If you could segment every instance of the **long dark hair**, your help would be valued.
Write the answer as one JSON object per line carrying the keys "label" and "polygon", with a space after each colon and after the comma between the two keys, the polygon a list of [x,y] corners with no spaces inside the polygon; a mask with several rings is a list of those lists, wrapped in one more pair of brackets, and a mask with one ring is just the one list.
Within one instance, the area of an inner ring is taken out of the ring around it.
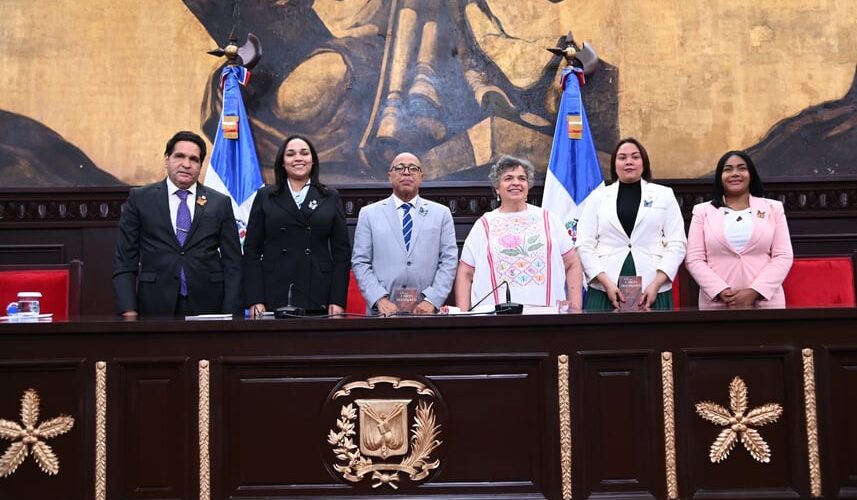
{"label": "long dark hair", "polygon": [[311,154],[312,164],[310,172],[310,184],[316,187],[323,195],[327,195],[327,187],[319,180],[320,170],[319,158],[316,150],[311,142],[303,136],[299,135],[291,135],[284,140],[276,155],[274,166],[274,187],[271,191],[272,196],[278,195],[286,190],[287,175],[284,164],[284,154],[288,143],[295,139],[299,139],[305,142],[308,146]]}
{"label": "long dark hair", "polygon": [[748,171],[750,175],[749,191],[752,196],[759,197],[764,197],[764,192],[763,185],[755,166],[751,158],[745,151],[737,150],[733,150],[725,153],[719,160],[716,167],[713,184],[713,198],[710,203],[715,207],[720,208],[724,206],[724,197],[725,193],[723,188],[722,175],[726,161],[733,156],[738,156],[746,163]]}
{"label": "long dark hair", "polygon": [[610,170],[611,178],[611,183],[618,181],[618,176],[616,168],[616,160],[619,148],[626,143],[631,143],[637,146],[639,150],[643,164],[642,180],[651,181],[651,171],[650,160],[647,151],[639,141],[632,137],[626,137],[628,138],[621,139],[616,146],[611,156],[611,166]]}

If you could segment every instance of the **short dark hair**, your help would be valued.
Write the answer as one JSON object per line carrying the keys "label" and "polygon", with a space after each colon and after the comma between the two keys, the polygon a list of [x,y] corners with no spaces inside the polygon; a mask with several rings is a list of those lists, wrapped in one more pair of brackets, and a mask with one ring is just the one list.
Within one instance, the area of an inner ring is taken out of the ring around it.
{"label": "short dark hair", "polygon": [[718,161],[715,172],[713,182],[713,196],[711,203],[713,206],[719,208],[724,206],[724,192],[722,180],[722,174],[726,163],[729,158],[733,156],[738,156],[746,163],[748,171],[750,175],[749,191],[752,196],[759,197],[764,197],[764,192],[763,185],[755,166],[751,158],[745,151],[737,150],[733,150],[725,153]]}
{"label": "short dark hair", "polygon": [[166,144],[164,155],[166,156],[170,156],[174,150],[175,146],[178,142],[185,141],[194,143],[200,148],[200,162],[202,163],[205,159],[207,150],[205,142],[202,137],[195,133],[190,131],[179,131],[171,138],[170,138]]}
{"label": "short dark hair", "polygon": [[278,195],[286,190],[287,174],[284,164],[284,154],[287,147],[288,143],[295,139],[303,140],[308,146],[311,154],[312,164],[310,172],[310,183],[316,187],[323,195],[327,193],[327,188],[320,180],[320,165],[318,153],[311,142],[306,137],[299,135],[292,135],[287,137],[278,150],[274,164],[274,187],[271,192],[272,197]]}
{"label": "short dark hair", "polygon": [[618,180],[618,176],[616,168],[616,160],[619,148],[626,143],[631,143],[637,146],[639,150],[643,164],[643,169],[642,178],[647,181],[650,181],[652,176],[649,156],[646,150],[638,140],[632,137],[628,137],[620,140],[613,151],[611,158],[610,169],[611,179],[611,183]]}

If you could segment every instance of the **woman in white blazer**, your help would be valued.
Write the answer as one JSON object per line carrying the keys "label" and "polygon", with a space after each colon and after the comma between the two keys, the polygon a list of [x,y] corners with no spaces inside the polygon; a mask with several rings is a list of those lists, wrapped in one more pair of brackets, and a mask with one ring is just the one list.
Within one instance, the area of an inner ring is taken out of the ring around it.
{"label": "woman in white blazer", "polygon": [[588,311],[605,311],[619,308],[627,299],[618,286],[619,276],[641,276],[642,290],[635,307],[644,310],[652,309],[669,310],[673,308],[671,292],[672,281],[685,256],[687,242],[681,212],[671,188],[649,182],[651,175],[650,161],[646,150],[636,139],[626,138],[619,142],[611,157],[611,184],[592,193],[586,201],[578,226],[578,247],[586,279],[589,285],[584,308]]}

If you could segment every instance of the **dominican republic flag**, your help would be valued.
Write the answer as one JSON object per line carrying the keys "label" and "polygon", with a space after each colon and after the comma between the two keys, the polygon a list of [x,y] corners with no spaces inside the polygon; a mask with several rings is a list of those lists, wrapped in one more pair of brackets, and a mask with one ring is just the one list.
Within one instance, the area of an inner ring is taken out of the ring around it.
{"label": "dominican republic flag", "polygon": [[221,87],[223,94],[223,103],[221,115],[212,150],[209,167],[204,185],[231,197],[240,239],[243,246],[249,214],[256,192],[264,183],[260,170],[257,153],[242,97],[240,86],[248,84],[250,77],[250,72],[242,66],[226,66],[221,73]]}
{"label": "dominican republic flag", "polygon": [[603,181],[596,150],[590,130],[581,95],[581,87],[584,83],[582,70],[568,65],[562,72],[562,86],[563,92],[558,113],[551,153],[543,193],[542,207],[549,210],[560,217],[575,242],[577,234],[577,222],[587,196],[604,182]]}

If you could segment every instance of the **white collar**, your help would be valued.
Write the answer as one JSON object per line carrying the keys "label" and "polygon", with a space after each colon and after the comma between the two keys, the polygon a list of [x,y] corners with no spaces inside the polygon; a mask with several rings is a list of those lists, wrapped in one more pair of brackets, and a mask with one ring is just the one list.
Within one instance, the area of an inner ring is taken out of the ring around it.
{"label": "white collar", "polygon": [[[166,177],[166,183],[169,195],[177,193],[175,192],[182,189],[174,184],[169,177]],[[197,186],[198,182],[196,182],[186,189],[189,193],[189,198],[194,198],[196,195]]]}

